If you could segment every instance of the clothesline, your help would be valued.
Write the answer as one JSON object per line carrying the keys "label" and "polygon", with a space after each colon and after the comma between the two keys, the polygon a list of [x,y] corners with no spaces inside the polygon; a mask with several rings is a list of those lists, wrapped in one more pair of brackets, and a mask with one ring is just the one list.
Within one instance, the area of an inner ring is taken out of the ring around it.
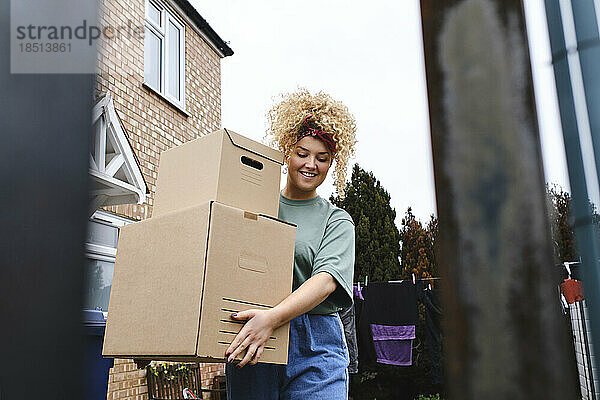
{"label": "clothesline", "polygon": [[[439,280],[443,278],[441,277],[432,277],[428,278],[416,278],[413,280],[418,281],[437,280]],[[386,282],[388,283],[401,283],[405,281],[409,281],[413,279],[410,278],[408,279],[396,280],[392,280]],[[354,282],[354,285],[360,284],[364,285],[367,284],[359,281],[358,282]],[[366,278],[365,283],[367,280]]]}
{"label": "clothesline", "polygon": [[[432,280],[436,280],[443,279],[440,277],[433,277],[429,278],[415,278],[415,280],[421,281]],[[409,281],[413,279],[404,279],[402,280],[397,280],[387,281],[387,283],[401,283],[405,281]]]}

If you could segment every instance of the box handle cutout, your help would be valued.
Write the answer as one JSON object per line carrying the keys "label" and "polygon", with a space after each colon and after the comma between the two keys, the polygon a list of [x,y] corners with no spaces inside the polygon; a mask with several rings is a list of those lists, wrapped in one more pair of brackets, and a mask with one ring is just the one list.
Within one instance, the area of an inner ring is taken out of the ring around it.
{"label": "box handle cutout", "polygon": [[246,165],[256,169],[258,170],[262,170],[263,168],[263,163],[260,163],[262,162],[250,158],[245,156],[242,156],[241,158],[241,162]]}
{"label": "box handle cutout", "polygon": [[257,214],[252,213],[250,212],[244,211],[244,218],[255,220],[257,220],[258,217]]}
{"label": "box handle cutout", "polygon": [[265,257],[255,257],[244,255],[240,255],[238,258],[238,264],[239,268],[250,271],[254,272],[263,273],[267,273],[267,263]]}

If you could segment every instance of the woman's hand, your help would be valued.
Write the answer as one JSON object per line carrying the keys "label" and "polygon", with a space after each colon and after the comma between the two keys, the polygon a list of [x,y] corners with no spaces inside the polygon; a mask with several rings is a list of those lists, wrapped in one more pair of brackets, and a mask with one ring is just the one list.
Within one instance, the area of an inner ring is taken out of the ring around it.
{"label": "woman's hand", "polygon": [[277,326],[275,318],[271,310],[265,310],[251,309],[230,315],[233,319],[246,322],[231,344],[226,351],[225,356],[228,357],[228,362],[231,362],[246,349],[246,354],[238,365],[240,368],[249,363],[252,365],[256,364],[261,356],[267,341],[271,336],[273,331]]}
{"label": "woman's hand", "polygon": [[256,364],[263,352],[264,346],[274,330],[294,318],[313,309],[335,291],[338,282],[327,272],[319,272],[306,281],[274,308],[263,310],[252,309],[240,312],[231,316],[233,319],[246,322],[227,350],[225,356],[228,357],[228,362],[232,361],[246,349],[246,354],[238,366],[242,367],[248,363]]}

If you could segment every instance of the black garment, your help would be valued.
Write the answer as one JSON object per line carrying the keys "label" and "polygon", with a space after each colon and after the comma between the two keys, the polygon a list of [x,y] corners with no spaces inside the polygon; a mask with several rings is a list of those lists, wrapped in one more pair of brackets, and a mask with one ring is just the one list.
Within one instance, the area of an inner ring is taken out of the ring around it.
{"label": "black garment", "polygon": [[404,325],[416,325],[418,321],[416,287],[411,281],[403,281],[396,283],[378,282],[370,283],[362,292],[365,299],[365,304],[363,312],[368,316],[370,324],[397,326]]}
{"label": "black garment", "polygon": [[356,330],[354,305],[352,305],[339,311],[339,313],[343,326],[348,349],[350,362],[348,367],[348,371],[350,374],[354,374],[358,373],[358,350]]}
{"label": "black garment", "polygon": [[357,335],[358,355],[359,372],[363,370],[363,367],[370,363],[375,362],[376,356],[372,339],[372,333],[368,321],[363,321],[364,317],[363,311],[365,302],[366,301],[356,296],[352,299],[354,300],[355,316],[355,323]]}
{"label": "black garment", "polygon": [[433,385],[442,385],[442,363],[441,359],[442,347],[441,320],[442,314],[439,290],[423,290],[422,302],[425,306],[425,316],[426,336],[429,355],[431,363],[431,380]]}
{"label": "black garment", "polygon": [[[377,282],[371,283],[361,291],[365,300],[362,304],[358,324],[358,335],[359,363],[370,364],[376,362],[377,357],[374,346],[372,337],[371,324],[392,326],[409,325],[416,325],[418,320],[416,289],[415,285],[409,281],[397,283]],[[360,306],[359,301],[355,297],[355,301]]]}

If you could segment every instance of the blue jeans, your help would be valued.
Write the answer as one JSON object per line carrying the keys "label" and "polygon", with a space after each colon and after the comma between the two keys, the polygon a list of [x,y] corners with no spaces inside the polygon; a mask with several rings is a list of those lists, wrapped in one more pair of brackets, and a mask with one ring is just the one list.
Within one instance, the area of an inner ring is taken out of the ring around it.
{"label": "blue jeans", "polygon": [[346,400],[348,395],[348,371],[349,357],[342,326],[338,315],[317,315],[303,314],[290,321],[290,334],[287,365],[280,365],[261,363],[245,366],[241,369],[232,364],[226,364],[227,392],[229,400],[308,400],[313,399]]}

